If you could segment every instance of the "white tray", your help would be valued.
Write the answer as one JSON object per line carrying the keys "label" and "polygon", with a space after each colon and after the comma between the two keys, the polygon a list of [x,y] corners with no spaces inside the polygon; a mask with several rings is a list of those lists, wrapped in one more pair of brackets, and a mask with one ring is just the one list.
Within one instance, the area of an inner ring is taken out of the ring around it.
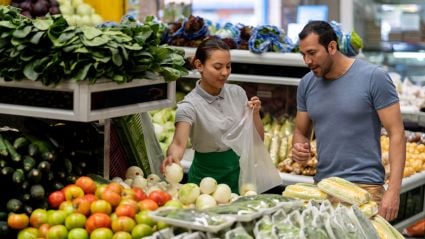
{"label": "white tray", "polygon": [[190,221],[187,221],[170,218],[158,215],[161,212],[167,210],[174,210],[176,209],[164,208],[165,209],[160,209],[149,213],[153,220],[161,221],[165,222],[165,223],[173,226],[191,229],[208,232],[215,233],[223,229],[231,226],[236,220],[235,218],[227,215],[218,215],[223,221],[223,223],[216,225],[207,226],[196,224]]}

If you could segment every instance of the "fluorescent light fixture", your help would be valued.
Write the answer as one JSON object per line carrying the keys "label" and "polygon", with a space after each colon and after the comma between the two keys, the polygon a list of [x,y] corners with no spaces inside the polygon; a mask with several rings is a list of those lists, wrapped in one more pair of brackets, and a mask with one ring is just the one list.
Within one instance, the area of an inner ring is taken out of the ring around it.
{"label": "fluorescent light fixture", "polygon": [[394,58],[414,58],[421,59],[425,58],[425,52],[393,52],[393,53]]}

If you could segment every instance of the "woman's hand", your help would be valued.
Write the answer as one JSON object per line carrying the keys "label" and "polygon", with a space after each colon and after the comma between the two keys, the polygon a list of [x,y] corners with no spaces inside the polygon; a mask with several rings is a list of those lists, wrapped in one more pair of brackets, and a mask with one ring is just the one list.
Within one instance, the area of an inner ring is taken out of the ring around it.
{"label": "woman's hand", "polygon": [[248,101],[248,106],[249,108],[254,110],[254,113],[259,113],[259,112],[261,108],[261,103],[260,99],[256,96],[252,96],[254,97],[251,97],[250,101]]}
{"label": "woman's hand", "polygon": [[163,161],[160,168],[161,173],[164,174],[165,170],[165,169],[167,166],[172,164],[173,163],[179,164],[180,166],[180,164],[179,160],[176,159],[172,156],[170,155],[166,157]]}

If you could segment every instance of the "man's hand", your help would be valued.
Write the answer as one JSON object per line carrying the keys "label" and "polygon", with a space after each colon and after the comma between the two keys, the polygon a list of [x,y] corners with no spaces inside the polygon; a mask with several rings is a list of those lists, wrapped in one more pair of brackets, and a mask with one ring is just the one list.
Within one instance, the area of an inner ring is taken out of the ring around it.
{"label": "man's hand", "polygon": [[309,143],[294,143],[292,149],[292,159],[300,164],[305,164],[309,160],[311,155],[310,151],[310,147]]}
{"label": "man's hand", "polygon": [[395,219],[398,215],[400,199],[399,196],[400,192],[396,190],[393,190],[389,189],[384,193],[379,209],[379,215],[386,219],[387,221],[391,221]]}

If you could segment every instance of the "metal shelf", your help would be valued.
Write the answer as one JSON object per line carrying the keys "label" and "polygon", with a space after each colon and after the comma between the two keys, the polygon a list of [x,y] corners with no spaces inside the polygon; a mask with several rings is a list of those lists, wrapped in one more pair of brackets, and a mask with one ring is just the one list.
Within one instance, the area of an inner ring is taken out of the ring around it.
{"label": "metal shelf", "polygon": [[[84,81],[79,82],[71,81],[65,81],[53,87],[48,87],[37,81],[24,80],[20,81],[6,81],[0,77],[0,87],[3,97],[0,96],[0,113],[4,114],[73,121],[88,122],[148,111],[155,109],[173,106],[175,103],[175,94],[176,82],[167,83],[163,80],[158,80],[136,79],[131,82],[121,84],[105,79],[100,79],[94,84]],[[53,106],[57,101],[60,101],[57,106]],[[11,97],[4,96],[7,92]],[[45,97],[51,100],[42,100]]]}
{"label": "metal shelf", "polygon": [[[255,54],[247,50],[230,50],[232,59],[232,62],[245,63],[261,64],[268,65],[278,65],[287,66],[306,67],[301,54],[295,53],[283,53],[267,52],[260,54]],[[185,53],[185,57],[194,56],[196,48],[183,47],[176,47],[184,50],[186,54]]]}
{"label": "metal shelf", "polygon": [[[253,75],[235,74],[231,74],[228,79],[230,81],[237,82],[258,83],[272,84],[283,85],[291,85],[296,86],[299,84],[300,78],[284,77],[269,76]],[[199,79],[200,78],[200,74],[198,72],[194,71],[190,71],[188,75],[183,78]]]}

